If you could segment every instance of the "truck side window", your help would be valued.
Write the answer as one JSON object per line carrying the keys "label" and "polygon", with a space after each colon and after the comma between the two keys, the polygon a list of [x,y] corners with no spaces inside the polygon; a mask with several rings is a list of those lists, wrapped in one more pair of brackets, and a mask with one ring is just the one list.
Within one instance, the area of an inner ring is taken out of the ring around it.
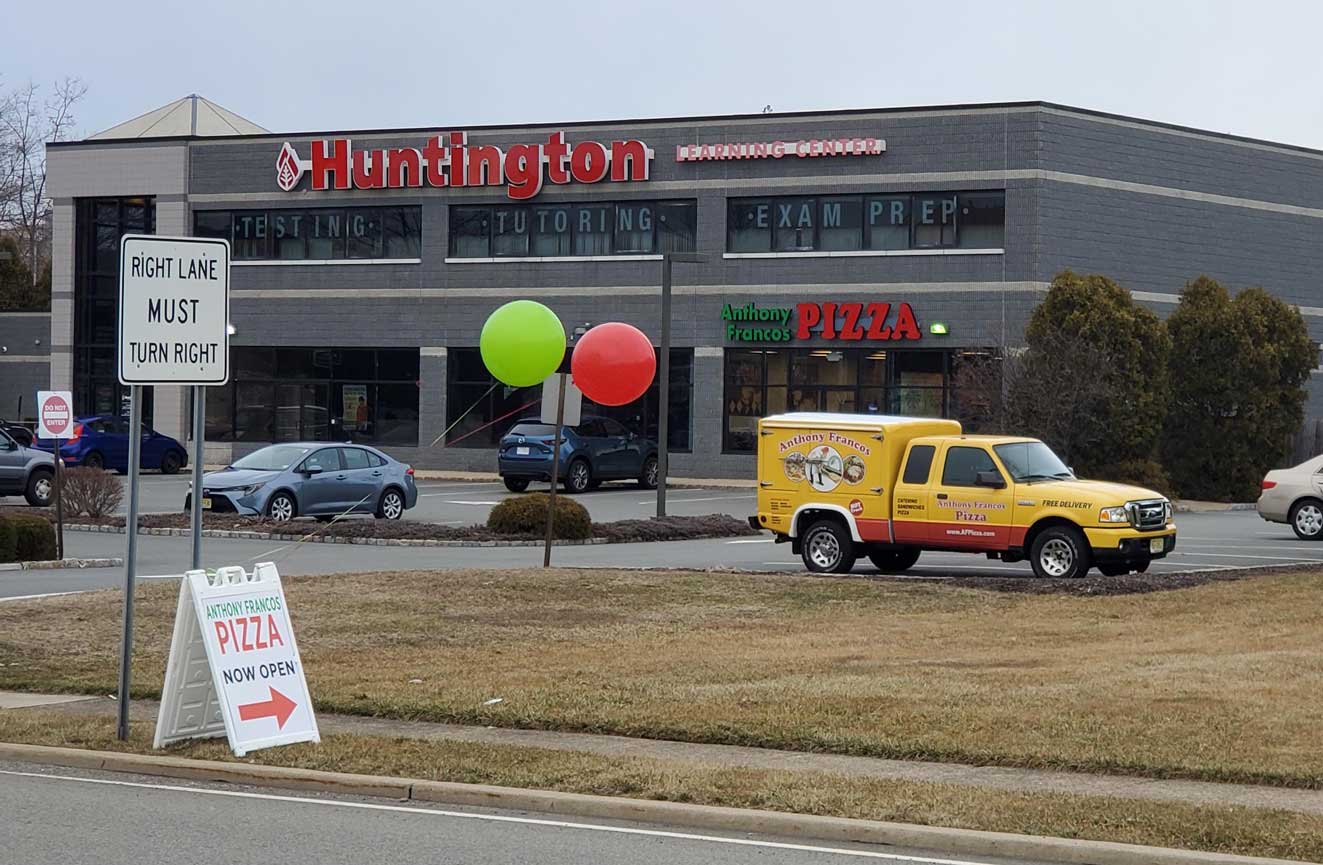
{"label": "truck side window", "polygon": [[931,466],[935,453],[935,446],[929,445],[916,445],[911,448],[902,479],[903,483],[908,484],[923,485],[927,483],[930,475]]}
{"label": "truck side window", "polygon": [[943,486],[976,486],[978,472],[997,471],[996,465],[987,451],[981,448],[956,446],[948,449],[942,478]]}

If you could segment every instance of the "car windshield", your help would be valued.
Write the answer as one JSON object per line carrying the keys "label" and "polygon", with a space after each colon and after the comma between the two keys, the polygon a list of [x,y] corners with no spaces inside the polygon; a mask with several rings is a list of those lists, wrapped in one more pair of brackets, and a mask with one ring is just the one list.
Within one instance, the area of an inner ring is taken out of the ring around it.
{"label": "car windshield", "polygon": [[231,467],[237,469],[272,471],[281,471],[287,469],[309,452],[311,448],[293,445],[276,445],[263,448],[234,462]]}
{"label": "car windshield", "polygon": [[1016,482],[1029,482],[1041,480],[1066,479],[1074,478],[1073,474],[1049,447],[1040,441],[1020,442],[993,446],[995,451]]}
{"label": "car windshield", "polygon": [[522,436],[548,436],[553,434],[554,429],[554,425],[534,422],[520,422],[510,429],[509,435]]}

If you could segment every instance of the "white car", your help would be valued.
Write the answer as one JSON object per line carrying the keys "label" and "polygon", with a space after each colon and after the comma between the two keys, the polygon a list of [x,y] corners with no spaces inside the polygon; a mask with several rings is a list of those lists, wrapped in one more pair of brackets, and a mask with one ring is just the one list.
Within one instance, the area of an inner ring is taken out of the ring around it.
{"label": "white car", "polygon": [[1261,484],[1262,491],[1256,506],[1261,517],[1266,521],[1290,524],[1298,538],[1305,540],[1323,540],[1323,454],[1291,468],[1268,472]]}

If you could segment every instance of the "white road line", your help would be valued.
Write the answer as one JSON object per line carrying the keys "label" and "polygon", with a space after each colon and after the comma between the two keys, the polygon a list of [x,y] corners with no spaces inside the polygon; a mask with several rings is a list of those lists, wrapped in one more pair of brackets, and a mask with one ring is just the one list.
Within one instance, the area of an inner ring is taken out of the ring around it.
{"label": "white road line", "polygon": [[1261,545],[1250,543],[1226,543],[1222,544],[1214,543],[1200,543],[1192,547],[1188,546],[1181,551],[1197,554],[1197,551],[1205,548],[1220,549],[1256,549],[1265,552],[1285,551],[1298,552],[1310,552],[1323,556],[1323,546],[1314,545],[1310,546],[1294,546]]}
{"label": "white road line", "polygon": [[501,503],[498,501],[462,500],[446,500],[446,504],[468,505],[477,506],[494,506]]}
{"label": "white road line", "polygon": [[46,780],[51,780],[236,798],[420,815],[487,822],[557,828],[741,846],[827,854],[928,865],[989,865],[977,860],[959,860],[897,854],[870,850],[842,848],[707,835],[682,832],[478,813],[460,812],[429,808],[298,797],[294,796],[92,778],[0,770],[0,774]]}
{"label": "white road line", "polygon": [[0,598],[0,603],[14,601],[64,596],[83,593],[83,590],[78,591],[56,592],[52,593],[36,594]]}
{"label": "white road line", "polygon": [[[1300,557],[1266,556],[1260,555],[1213,553],[1208,553],[1197,551],[1187,551],[1177,550],[1169,554],[1175,556],[1202,558],[1205,557],[1250,559],[1274,561],[1286,563],[1287,559],[1292,558],[1299,559]],[[1306,562],[1313,561],[1323,564],[1323,560],[1313,559],[1305,559]]]}
{"label": "white road line", "polygon": [[775,543],[776,538],[751,538],[749,539],[741,539],[726,541],[727,544],[754,544]]}

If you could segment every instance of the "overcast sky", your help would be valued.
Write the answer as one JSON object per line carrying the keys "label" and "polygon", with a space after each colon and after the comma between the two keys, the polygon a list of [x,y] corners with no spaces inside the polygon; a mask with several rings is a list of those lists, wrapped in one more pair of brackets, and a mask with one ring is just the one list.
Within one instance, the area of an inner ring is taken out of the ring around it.
{"label": "overcast sky", "polygon": [[600,2],[592,0],[386,0],[167,2],[163,0],[48,0],[34,3],[0,0],[0,28],[9,32],[0,51],[0,87],[77,75],[90,89],[77,117],[81,131],[89,135],[194,91],[275,132],[757,112],[768,104],[778,111],[1041,99],[1323,149],[1322,4],[1309,2],[1031,2],[763,0],[754,4],[719,0]]}

